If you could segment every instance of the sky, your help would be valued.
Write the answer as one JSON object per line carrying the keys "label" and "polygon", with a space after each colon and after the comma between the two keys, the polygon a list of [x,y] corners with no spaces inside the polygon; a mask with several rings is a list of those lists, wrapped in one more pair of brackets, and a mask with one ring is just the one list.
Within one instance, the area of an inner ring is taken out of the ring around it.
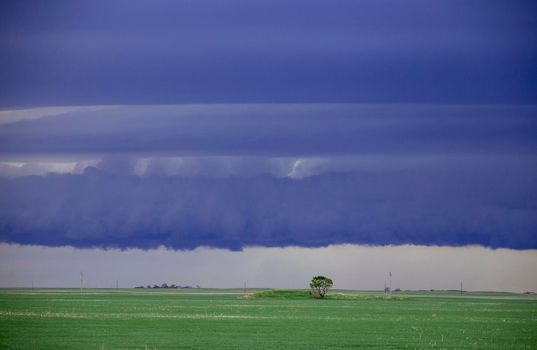
{"label": "sky", "polygon": [[[331,274],[344,288],[381,289],[385,274],[396,269],[404,289],[455,289],[463,279],[470,290],[537,290],[537,281],[526,276],[537,259],[537,8],[532,1],[214,1],[186,1],[2,2],[0,14],[0,287],[26,285],[33,279],[43,286],[73,286],[72,276],[83,270],[94,276],[93,284],[104,286],[121,274],[124,285],[161,283],[150,278],[216,287],[240,286],[247,279],[252,286],[297,287],[315,273]],[[104,260],[117,267],[108,273],[96,273]],[[232,270],[233,283],[217,277]],[[417,263],[429,265],[413,276]],[[181,266],[175,275],[169,266]],[[136,261],[149,261],[141,269]]]}
{"label": "sky", "polygon": [[221,249],[198,248],[186,251],[174,251],[163,248],[147,250],[134,249],[119,250],[76,249],[69,247],[47,248],[40,246],[21,246],[0,244],[0,287],[30,288],[57,287],[80,288],[80,272],[83,271],[83,288],[116,288],[130,288],[136,286],[159,285],[163,283],[206,288],[248,288],[306,288],[312,276],[319,274],[330,276],[339,289],[380,290],[390,283],[390,271],[392,289],[413,290],[459,290],[462,281],[464,291],[488,291],[495,290],[521,293],[534,290],[537,283],[534,267],[537,262],[535,251],[518,251],[506,249],[491,250],[481,247],[432,247],[403,245],[380,247],[337,245],[315,249],[295,247],[281,248],[250,247],[238,252]]}
{"label": "sky", "polygon": [[210,0],[148,1],[144,0],[94,1],[61,0],[52,2],[30,1],[2,1],[0,12],[0,106],[47,106],[125,104],[226,103],[429,103],[532,104],[536,102],[537,69],[536,4],[531,0],[465,0],[443,1],[415,0],[300,0],[290,1]]}

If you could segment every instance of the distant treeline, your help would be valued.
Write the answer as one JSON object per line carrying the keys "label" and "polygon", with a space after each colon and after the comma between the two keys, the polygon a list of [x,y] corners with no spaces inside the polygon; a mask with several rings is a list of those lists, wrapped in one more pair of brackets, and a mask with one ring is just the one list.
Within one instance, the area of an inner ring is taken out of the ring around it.
{"label": "distant treeline", "polygon": [[153,286],[149,285],[145,286],[137,286],[134,288],[139,289],[145,289],[143,288],[152,289],[158,289],[162,288],[167,289],[183,289],[202,288],[198,285],[194,286],[182,286],[173,284],[169,285],[166,283],[164,283],[160,285],[154,284]]}

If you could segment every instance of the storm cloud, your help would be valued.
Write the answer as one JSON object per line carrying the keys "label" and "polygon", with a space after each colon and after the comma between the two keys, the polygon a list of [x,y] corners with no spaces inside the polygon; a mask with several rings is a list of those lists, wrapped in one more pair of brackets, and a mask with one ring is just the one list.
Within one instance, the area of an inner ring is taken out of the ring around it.
{"label": "storm cloud", "polygon": [[524,162],[513,162],[482,170],[475,165],[457,164],[440,168],[423,168],[375,173],[362,172],[346,173],[325,173],[300,179],[262,175],[243,177],[223,177],[139,176],[114,173],[90,167],[81,175],[31,176],[0,180],[0,237],[3,242],[56,246],[71,245],[77,247],[155,248],[162,245],[177,249],[188,249],[204,246],[238,249],[247,246],[323,246],[342,243],[357,243],[379,245],[408,243],[430,245],[483,245],[488,247],[537,248],[537,190],[535,184],[536,167],[529,169]]}
{"label": "storm cloud", "polygon": [[537,249],[537,190],[536,121],[535,106],[442,106],[310,105],[188,105],[115,107],[76,111],[6,123],[0,126],[2,171],[4,176],[0,177],[0,238],[1,242],[53,246],[148,249],[164,246],[176,249],[190,249],[205,246],[237,250],[251,246],[294,246],[315,247],[347,243],[377,245],[408,244],[457,246],[468,245],[522,249]]}
{"label": "storm cloud", "polygon": [[475,0],[471,1],[385,0],[295,0],[249,1],[245,0],[151,1],[62,1],[47,2],[33,1],[1,1],[0,13],[0,106],[54,106],[107,104],[313,102],[394,103],[536,103],[537,12],[535,2],[524,0]]}
{"label": "storm cloud", "polygon": [[537,107],[512,105],[366,105],[344,104],[225,104],[215,105],[123,106],[70,112],[43,118],[0,125],[0,156],[4,159],[17,159],[43,157],[100,157],[104,155],[141,156],[212,156],[301,157],[388,154],[448,155],[453,154],[534,154],[537,148]]}

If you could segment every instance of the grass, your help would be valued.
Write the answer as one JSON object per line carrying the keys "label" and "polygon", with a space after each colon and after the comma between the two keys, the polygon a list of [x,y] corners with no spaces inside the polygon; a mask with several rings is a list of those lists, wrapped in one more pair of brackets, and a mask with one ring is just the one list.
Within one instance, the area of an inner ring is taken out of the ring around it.
{"label": "grass", "polygon": [[[313,298],[309,290],[279,290],[266,290],[245,296],[245,298],[268,299],[286,299],[290,300],[305,299],[311,299]],[[408,299],[408,296],[396,295],[390,294],[388,295],[379,293],[373,294],[353,294],[337,292],[331,292],[325,296],[323,300],[404,300]]]}
{"label": "grass", "polygon": [[462,297],[456,293],[429,292],[425,293],[403,293],[404,297],[397,295],[392,299],[385,300],[382,293],[333,291],[329,299],[321,300],[303,297],[307,291],[266,291],[248,298],[239,290],[89,290],[81,292],[74,290],[0,290],[0,349],[309,349],[537,349],[537,298],[533,296],[487,293],[466,293]]}
{"label": "grass", "polygon": [[310,291],[300,290],[267,290],[265,291],[261,291],[248,296],[248,297],[261,299],[265,298],[286,299],[294,300],[299,299],[311,299],[312,297]]}

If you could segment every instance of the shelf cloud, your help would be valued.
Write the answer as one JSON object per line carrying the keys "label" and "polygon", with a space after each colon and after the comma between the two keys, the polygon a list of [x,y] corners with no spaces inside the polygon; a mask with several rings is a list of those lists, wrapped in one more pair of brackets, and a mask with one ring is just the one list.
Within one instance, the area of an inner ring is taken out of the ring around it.
{"label": "shelf cloud", "polygon": [[175,249],[192,249],[202,246],[239,250],[253,246],[278,247],[290,246],[317,247],[338,244],[398,245],[407,244],[453,246],[478,245],[495,248],[537,249],[537,163],[536,148],[537,120],[534,106],[326,105],[184,105],[180,106],[134,106],[71,110],[55,115],[13,121],[0,125],[0,235],[1,242],[31,245],[147,249],[163,246]]}

